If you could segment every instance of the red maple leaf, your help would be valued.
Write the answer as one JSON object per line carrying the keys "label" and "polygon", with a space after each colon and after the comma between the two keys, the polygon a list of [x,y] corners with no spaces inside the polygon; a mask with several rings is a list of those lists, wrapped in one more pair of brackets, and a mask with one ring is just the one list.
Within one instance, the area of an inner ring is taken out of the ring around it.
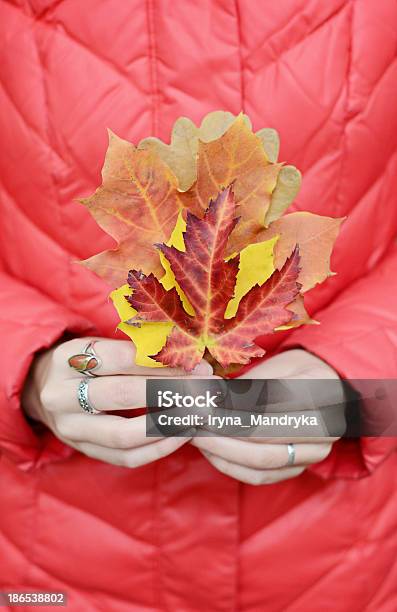
{"label": "red maple leaf", "polygon": [[188,371],[192,370],[202,358],[206,348],[224,368],[233,363],[247,364],[254,357],[262,356],[265,351],[255,344],[255,337],[270,333],[278,326],[288,323],[294,314],[286,308],[297,296],[301,287],[297,280],[299,272],[299,253],[297,247],[280,270],[275,272],[264,284],[253,287],[241,300],[235,317],[231,319],[224,318],[228,302],[233,297],[239,261],[238,255],[227,262],[225,256],[228,238],[238,221],[235,217],[236,207],[232,190],[229,186],[210,204],[202,220],[188,212],[186,231],[184,235],[185,252],[162,244],[157,246],[168,259],[176,280],[188,299],[195,312],[195,316],[187,315],[175,288],[167,291],[153,274],[146,276],[143,272],[131,271],[127,280],[134,292],[127,299],[137,313],[130,323],[138,326],[142,321],[173,322],[174,327],[161,351],[153,358],[165,365],[184,368]]}

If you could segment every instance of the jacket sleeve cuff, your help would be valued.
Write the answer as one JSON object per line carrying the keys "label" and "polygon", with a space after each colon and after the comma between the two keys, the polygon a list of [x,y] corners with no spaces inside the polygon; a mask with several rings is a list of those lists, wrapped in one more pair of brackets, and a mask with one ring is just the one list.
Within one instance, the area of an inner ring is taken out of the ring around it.
{"label": "jacket sleeve cuff", "polygon": [[73,314],[62,312],[61,320],[48,325],[17,325],[3,321],[0,322],[0,336],[8,339],[4,357],[0,359],[3,370],[3,383],[0,389],[0,454],[17,464],[21,469],[27,471],[53,461],[65,459],[74,452],[72,448],[65,445],[45,427],[28,419],[22,409],[20,398],[24,383],[35,354],[39,351],[49,348],[65,334],[82,335],[94,332],[90,323]]}
{"label": "jacket sleeve cuff", "polygon": [[[342,379],[347,380],[354,387],[354,379],[397,379],[396,358],[397,336],[397,318],[395,304],[391,297],[397,293],[397,247],[393,246],[389,253],[373,271],[349,287],[328,307],[315,315],[322,325],[298,328],[282,345],[281,349],[302,348],[312,353],[330,365]],[[363,437],[359,439],[341,439],[334,444],[331,454],[323,461],[311,467],[311,471],[324,478],[336,477],[349,478],[359,478],[368,476],[393,452],[397,451],[397,437]]]}
{"label": "jacket sleeve cuff", "polygon": [[[325,479],[334,477],[358,479],[371,475],[376,468],[393,452],[397,449],[397,439],[393,437],[363,437],[358,439],[348,438],[343,438],[334,443],[332,450],[326,459],[321,462],[310,467],[309,471]],[[343,346],[321,345],[317,342],[313,343],[309,340],[297,339],[286,342],[283,346],[283,350],[298,348],[304,349],[320,358],[334,369],[343,379],[348,379],[347,374],[338,367],[341,361],[339,357],[342,350],[344,358],[346,360],[346,353]],[[354,379],[349,383],[354,385]]]}

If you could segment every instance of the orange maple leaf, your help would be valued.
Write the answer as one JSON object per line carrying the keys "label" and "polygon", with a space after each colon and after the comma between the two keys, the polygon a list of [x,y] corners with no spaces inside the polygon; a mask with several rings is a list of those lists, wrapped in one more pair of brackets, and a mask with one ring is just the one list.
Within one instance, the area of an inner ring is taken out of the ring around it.
{"label": "orange maple leaf", "polygon": [[91,197],[80,201],[86,205],[97,222],[105,231],[117,241],[117,247],[93,256],[83,263],[102,277],[114,287],[119,286],[125,282],[126,274],[132,265],[141,268],[147,275],[151,272],[159,274],[162,269],[158,253],[154,247],[154,243],[168,240],[175,225],[182,206],[176,178],[168,167],[155,152],[136,149],[133,145],[109,132],[109,145],[102,173],[103,183]]}

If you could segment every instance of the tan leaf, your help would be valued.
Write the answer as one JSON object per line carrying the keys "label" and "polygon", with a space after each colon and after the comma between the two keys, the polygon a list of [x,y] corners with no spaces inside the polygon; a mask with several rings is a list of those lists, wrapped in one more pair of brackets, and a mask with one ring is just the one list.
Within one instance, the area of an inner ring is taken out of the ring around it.
{"label": "tan leaf", "polygon": [[293,165],[283,166],[279,173],[276,186],[271,197],[271,203],[265,217],[265,225],[267,226],[284,214],[288,207],[295,199],[299,191],[301,184],[301,173]]}
{"label": "tan leaf", "polygon": [[[214,111],[205,116],[199,128],[189,119],[185,117],[178,118],[173,127],[170,144],[166,144],[158,138],[151,137],[143,139],[138,145],[138,149],[154,150],[171,169],[178,179],[180,189],[186,192],[196,180],[196,160],[198,151],[199,141],[208,142],[216,139],[223,135],[236,118],[232,113],[225,111]],[[244,121],[251,127],[250,119],[244,115]]]}
{"label": "tan leaf", "polygon": [[166,144],[159,139],[154,137],[149,137],[142,140],[137,147],[140,149],[155,151],[160,157],[171,169],[177,178],[181,190],[186,190],[192,185],[196,177],[195,160],[197,152],[198,142],[197,133],[198,129],[192,121],[185,117],[180,117],[175,123],[173,128],[170,145]]}
{"label": "tan leaf", "polygon": [[274,163],[277,162],[279,151],[279,146],[280,146],[278,133],[275,129],[271,128],[263,128],[255,133],[261,140],[266,154],[269,161]]}

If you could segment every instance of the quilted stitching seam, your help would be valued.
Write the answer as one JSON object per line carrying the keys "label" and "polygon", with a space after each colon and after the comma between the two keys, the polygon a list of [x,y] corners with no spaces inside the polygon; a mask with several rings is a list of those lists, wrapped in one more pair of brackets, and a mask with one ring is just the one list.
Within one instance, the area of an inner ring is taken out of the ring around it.
{"label": "quilted stitching seam", "polygon": [[[71,43],[81,48],[85,52],[101,63],[105,67],[110,70],[127,84],[132,85],[129,73],[125,70],[120,65],[101,54],[97,49],[95,51],[87,44],[68,29],[66,27],[64,23],[57,21],[57,17],[53,14],[58,5],[52,5],[49,9],[44,11],[43,16],[31,15],[24,11],[22,7],[12,7],[16,10],[21,12],[30,22],[32,28],[39,26],[50,30],[58,36],[63,36]],[[51,16],[51,21],[45,20]],[[57,4],[60,4],[66,0],[62,0]],[[4,2],[7,0],[0,0]]]}
{"label": "quilted stitching seam", "polygon": [[341,158],[339,176],[340,177],[338,187],[335,198],[335,215],[341,215],[342,208],[342,197],[343,193],[342,186],[342,180],[347,157],[347,128],[349,116],[349,110],[351,86],[352,59],[353,51],[353,36],[354,14],[354,4],[353,0],[350,0],[350,13],[349,18],[350,30],[347,67],[346,76],[346,88],[345,111],[344,113],[345,117],[344,126],[341,135]]}
{"label": "quilted stitching seam", "polygon": [[[36,35],[36,31],[33,29],[33,38],[36,48],[38,64],[40,68],[41,81],[43,100],[43,110],[45,121],[45,133],[49,146],[48,155],[49,159],[48,170],[52,185],[54,197],[57,204],[54,208],[58,217],[58,225],[66,230],[59,197],[59,187],[57,175],[54,165],[54,156],[56,148],[54,140],[54,130],[50,119],[51,115],[50,110],[49,97],[46,73],[45,72],[45,60],[43,53]],[[71,278],[72,275],[71,260],[65,256],[64,264],[65,270],[65,286],[67,298],[67,307],[70,308],[73,303],[72,283]]]}
{"label": "quilted stitching seam", "polygon": [[[278,55],[276,53],[273,61],[275,62],[279,61],[282,57],[300,45],[319,30],[326,26],[343,12],[351,0],[346,0],[346,2],[339,7],[311,29],[307,32],[303,33],[302,37],[295,41],[289,46],[283,49]],[[245,61],[249,65],[252,59],[254,62],[254,66],[250,66],[251,70],[255,71],[258,67],[256,64],[255,60],[263,47],[271,42],[273,34],[254,49],[247,57]],[[288,20],[284,27],[290,27],[292,21]],[[274,34],[278,35],[281,29],[277,29]]]}
{"label": "quilted stitching seam", "polygon": [[240,83],[241,97],[240,110],[245,112],[245,88],[244,65],[244,60],[242,50],[242,30],[241,25],[240,10],[238,0],[235,0],[235,7],[236,23],[238,43],[238,50],[240,66]]}
{"label": "quilted stitching seam", "polygon": [[149,56],[150,69],[151,89],[150,93],[152,110],[152,136],[159,136],[158,129],[159,131],[159,89],[158,80],[157,57],[157,50],[155,28],[155,9],[154,4],[155,0],[146,0],[148,34],[149,46],[148,52]]}

